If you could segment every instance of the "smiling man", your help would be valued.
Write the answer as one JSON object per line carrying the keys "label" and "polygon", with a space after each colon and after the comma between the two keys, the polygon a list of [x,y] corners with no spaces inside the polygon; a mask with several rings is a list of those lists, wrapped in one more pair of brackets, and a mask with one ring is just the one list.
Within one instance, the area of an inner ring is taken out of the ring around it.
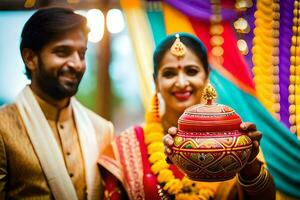
{"label": "smiling man", "polygon": [[91,199],[102,199],[101,179],[96,162],[103,149],[109,144],[113,136],[113,127],[111,123],[98,116],[83,106],[72,96],[76,94],[82,77],[86,69],[85,54],[87,47],[87,35],[88,31],[85,18],[66,8],[45,8],[34,13],[24,26],[21,37],[20,50],[25,64],[27,77],[31,80],[31,84],[25,87],[13,103],[4,107],[0,111],[0,199]]}

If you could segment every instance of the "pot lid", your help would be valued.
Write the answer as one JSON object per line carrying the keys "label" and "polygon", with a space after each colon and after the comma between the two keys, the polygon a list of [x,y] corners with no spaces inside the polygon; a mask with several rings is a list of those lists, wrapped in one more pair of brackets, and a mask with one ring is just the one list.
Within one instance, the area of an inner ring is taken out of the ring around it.
{"label": "pot lid", "polygon": [[217,96],[216,90],[209,84],[204,90],[203,97],[206,102],[205,104],[199,104],[189,107],[185,111],[181,116],[178,121],[178,129],[182,131],[193,131],[197,132],[210,131],[218,131],[239,130],[240,128],[241,119],[239,116],[232,108],[226,105],[215,103],[212,102]]}

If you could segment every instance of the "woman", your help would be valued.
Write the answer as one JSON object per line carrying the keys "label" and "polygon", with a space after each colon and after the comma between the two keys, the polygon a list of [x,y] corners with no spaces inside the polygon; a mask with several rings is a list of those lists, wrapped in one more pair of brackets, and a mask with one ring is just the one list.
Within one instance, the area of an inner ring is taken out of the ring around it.
{"label": "woman", "polygon": [[[275,191],[272,178],[264,166],[263,162],[256,158],[259,151],[259,141],[261,138],[261,134],[252,123],[242,123],[241,127],[253,141],[253,148],[249,161],[236,178],[223,182],[195,182],[188,179],[173,165],[166,162],[166,157],[164,153],[164,145],[162,141],[165,133],[169,131],[171,135],[176,133],[177,121],[186,108],[201,102],[201,98],[204,88],[208,84],[209,68],[205,47],[200,40],[192,35],[184,33],[167,36],[157,47],[154,53],[154,79],[156,87],[156,93],[160,93],[165,105],[165,112],[160,114],[158,98],[156,94],[153,102],[152,109],[147,112],[145,124],[132,127],[120,134],[115,140],[111,147],[106,151],[106,155],[101,157],[99,162],[104,168],[110,172],[109,179],[105,178],[107,181],[106,189],[107,197],[116,198],[123,195],[110,189],[116,187],[111,182],[111,173],[120,180],[125,188],[130,199],[247,199],[275,199]],[[173,143],[172,136],[168,135],[163,139],[166,146],[166,153],[171,153],[169,148]]]}

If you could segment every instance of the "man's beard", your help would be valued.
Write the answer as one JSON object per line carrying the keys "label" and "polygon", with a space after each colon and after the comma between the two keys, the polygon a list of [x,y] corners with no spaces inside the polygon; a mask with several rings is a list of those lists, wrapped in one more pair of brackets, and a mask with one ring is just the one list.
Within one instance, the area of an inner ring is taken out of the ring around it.
{"label": "man's beard", "polygon": [[[49,95],[50,97],[54,99],[59,100],[69,97],[71,97],[76,94],[80,82],[83,75],[82,73],[79,73],[74,70],[73,69],[68,67],[62,68],[57,72],[56,76],[46,71],[45,68],[44,64],[41,58],[39,56],[38,58],[39,68],[37,74],[37,84],[38,82],[40,88],[44,93]],[[76,83],[72,83],[68,82],[63,84],[59,82],[59,76],[65,73],[70,73],[75,75],[78,81]]]}

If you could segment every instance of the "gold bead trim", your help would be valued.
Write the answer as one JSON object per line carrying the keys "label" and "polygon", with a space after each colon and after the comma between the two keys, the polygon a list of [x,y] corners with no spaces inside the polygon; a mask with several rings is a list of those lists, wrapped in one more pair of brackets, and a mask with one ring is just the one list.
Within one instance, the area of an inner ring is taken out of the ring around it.
{"label": "gold bead trim", "polygon": [[279,49],[278,47],[279,43],[279,0],[264,0],[262,1],[257,1],[257,9],[255,13],[255,24],[253,44],[252,53],[253,51],[253,62],[254,66],[253,68],[254,80],[256,87],[257,97],[262,103],[275,117],[279,118],[280,105],[279,103],[280,99],[279,90],[279,67],[278,69],[279,59],[278,55]]}
{"label": "gold bead trim", "polygon": [[294,133],[300,132],[300,120],[298,116],[300,116],[300,112],[297,108],[297,107],[300,103],[300,95],[299,97],[300,92],[299,88],[300,80],[300,49],[299,44],[300,46],[300,28],[299,19],[300,5],[298,0],[294,0],[293,19],[293,25],[292,29],[293,31],[293,35],[291,39],[291,43],[290,54],[291,54],[290,61],[291,65],[290,66],[290,84],[288,90],[289,88],[289,104],[290,102],[289,111],[290,115],[289,119],[290,125],[290,131]]}
{"label": "gold bead trim", "polygon": [[274,0],[273,3],[273,53],[273,61],[272,59],[273,71],[272,77],[273,83],[273,98],[274,103],[273,105],[273,109],[275,116],[279,121],[280,119],[280,96],[279,77],[279,37],[280,11],[280,7],[279,0]]}

